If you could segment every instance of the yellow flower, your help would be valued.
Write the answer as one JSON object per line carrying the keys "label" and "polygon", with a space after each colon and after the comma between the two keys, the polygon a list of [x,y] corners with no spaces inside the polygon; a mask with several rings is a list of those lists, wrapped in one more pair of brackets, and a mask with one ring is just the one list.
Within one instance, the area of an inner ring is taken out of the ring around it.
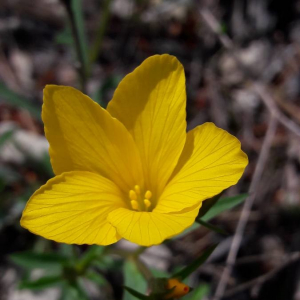
{"label": "yellow flower", "polygon": [[74,88],[50,85],[45,88],[42,114],[46,136],[50,144],[50,157],[55,176],[32,195],[22,215],[21,225],[36,234],[63,243],[109,245],[123,238],[138,244],[148,246],[160,243],[164,240],[180,233],[193,223],[203,200],[212,197],[232,185],[236,184],[243,172],[248,160],[246,154],[240,150],[240,142],[230,134],[211,123],[206,123],[186,133],[186,100],[184,68],[175,57],[168,55],[156,55],[147,59],[137,68],[122,80],[106,110]]}

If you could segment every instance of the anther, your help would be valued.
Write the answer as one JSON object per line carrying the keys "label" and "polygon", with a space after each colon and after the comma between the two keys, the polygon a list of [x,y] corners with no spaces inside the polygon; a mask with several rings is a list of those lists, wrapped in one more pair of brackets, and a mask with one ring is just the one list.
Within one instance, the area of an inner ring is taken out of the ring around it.
{"label": "anther", "polygon": [[148,189],[145,194],[145,198],[148,199],[150,199],[152,196],[152,194]]}
{"label": "anther", "polygon": [[144,203],[146,208],[148,209],[151,205],[151,203],[148,199],[144,199]]}
{"label": "anther", "polygon": [[138,194],[139,196],[140,192],[140,186],[139,185],[136,185],[135,184],[134,189],[137,195]]}
{"label": "anther", "polygon": [[135,191],[131,190],[129,192],[129,198],[132,200],[137,200],[137,195]]}
{"label": "anther", "polygon": [[139,206],[137,201],[135,200],[131,200],[130,203],[131,201],[131,205],[134,210],[139,210]]}

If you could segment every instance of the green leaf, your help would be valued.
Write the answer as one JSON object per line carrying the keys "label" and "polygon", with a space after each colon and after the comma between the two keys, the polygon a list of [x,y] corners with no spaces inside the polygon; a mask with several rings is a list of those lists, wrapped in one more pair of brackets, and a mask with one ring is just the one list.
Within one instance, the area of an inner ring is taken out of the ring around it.
{"label": "green leaf", "polygon": [[89,248],[82,256],[76,267],[76,270],[77,268],[79,274],[81,274],[91,265],[92,261],[96,259],[96,258],[100,258],[103,253],[105,249],[106,248],[101,246],[95,245],[93,245],[89,247]]}
{"label": "green leaf", "polygon": [[181,280],[183,280],[186,278],[203,264],[208,258],[215,249],[217,246],[218,245],[214,245],[210,247],[204,252],[204,253],[190,264],[184,268],[180,271],[172,275],[170,278],[177,278]]}
{"label": "green leaf", "polygon": [[79,42],[81,50],[83,55],[84,65],[85,70],[84,71],[86,75],[88,71],[87,68],[89,62],[88,59],[88,47],[85,30],[84,20],[82,4],[82,0],[72,0],[71,3],[71,8],[73,12],[77,30],[78,32]]}
{"label": "green leaf", "polygon": [[59,285],[63,283],[63,278],[62,280],[61,276],[47,276],[45,277],[39,278],[38,280],[32,281],[24,281],[19,284],[19,289],[23,289],[40,290],[48,288]]}
{"label": "green leaf", "polygon": [[222,191],[221,193],[211,198],[204,201],[203,202],[201,207],[199,211],[198,217],[201,217],[205,215],[217,202],[220,198],[223,193]]}
{"label": "green leaf", "polygon": [[124,289],[132,296],[133,296],[133,299],[136,298],[143,300],[147,300],[152,298],[149,296],[145,296],[147,295],[142,294],[139,292],[129,287],[125,286],[124,285]]}
{"label": "green leaf", "polygon": [[101,274],[95,272],[91,270],[87,273],[86,273],[85,277],[90,280],[97,284],[99,286],[106,286],[108,283],[104,276]]}
{"label": "green leaf", "polygon": [[104,251],[105,247],[94,245],[92,246],[90,246],[88,250],[84,253],[78,263],[77,263],[76,267],[78,274],[83,274],[86,270],[92,263],[96,258],[100,258]]}
{"label": "green leaf", "polygon": [[156,296],[160,295],[164,295],[171,292],[174,289],[168,290],[166,288],[168,280],[168,278],[167,277],[163,277],[161,278],[151,278],[149,282],[149,285],[151,292],[152,295],[156,295]]}
{"label": "green leaf", "polygon": [[41,161],[40,162],[42,167],[44,171],[44,173],[45,173],[51,177],[54,177],[54,173],[52,167],[49,153],[45,153],[43,156]]}
{"label": "green leaf", "polygon": [[16,264],[28,269],[33,269],[37,268],[44,269],[57,269],[62,267],[62,265],[66,264],[69,260],[65,257],[57,254],[45,253],[23,252],[19,253],[15,253],[9,256],[12,261]]}
{"label": "green leaf", "polygon": [[101,270],[118,271],[123,267],[118,261],[107,255],[103,255],[99,260],[94,260],[91,262],[91,266],[93,266]]}
{"label": "green leaf", "polygon": [[226,231],[219,227],[211,224],[202,220],[199,217],[198,219],[197,217],[196,222],[205,227],[217,233],[224,235],[228,235],[228,233]]}
{"label": "green leaf", "polygon": [[203,297],[207,297],[210,291],[210,286],[207,284],[200,284],[198,287],[193,289],[184,299],[187,300],[201,300],[205,298]]}
{"label": "green leaf", "polygon": [[[212,219],[223,212],[227,210],[229,210],[242,203],[248,196],[248,194],[239,194],[241,195],[230,197],[222,198],[217,201],[214,206],[210,207],[211,208],[207,211],[205,213],[201,218],[202,221],[208,221]],[[183,232],[174,238],[175,239],[179,238],[184,236],[190,232],[196,229],[200,226],[196,221],[192,226],[188,228]],[[207,200],[206,199],[203,203],[204,206],[204,204]]]}
{"label": "green leaf", "polygon": [[0,96],[5,99],[7,103],[13,106],[18,108],[22,108],[26,110],[30,113],[37,119],[41,119],[41,109],[34,106],[29,100],[22,96],[12,91],[8,88],[2,83],[0,81]]}
{"label": "green leaf", "polygon": [[205,221],[208,221],[225,211],[229,210],[242,203],[248,196],[248,194],[243,194],[239,195],[231,197],[222,198],[213,206],[211,208],[201,219]]}
{"label": "green leaf", "polygon": [[[136,289],[137,291],[141,293],[145,293],[147,288],[147,284],[146,281],[140,272],[136,265],[132,259],[129,259],[124,262],[123,268],[124,280],[124,285],[127,287]],[[134,299],[130,293],[126,292],[125,292],[123,296],[123,300],[130,300]]]}

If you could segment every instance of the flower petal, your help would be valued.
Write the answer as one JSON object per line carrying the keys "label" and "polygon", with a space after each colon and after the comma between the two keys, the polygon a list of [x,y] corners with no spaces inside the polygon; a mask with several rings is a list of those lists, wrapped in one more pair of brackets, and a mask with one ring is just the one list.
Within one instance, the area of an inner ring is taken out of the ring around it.
{"label": "flower petal", "polygon": [[174,236],[180,233],[193,224],[200,208],[201,204],[192,210],[184,213],[174,213],[162,214],[154,212],[138,212],[126,209],[127,208],[120,208],[115,210],[110,213],[107,219],[114,226],[115,226],[119,235],[128,240],[143,246],[150,246],[160,244],[166,239]]}
{"label": "flower petal", "polygon": [[23,212],[21,222],[21,226],[29,230],[34,233],[57,242],[72,244],[91,244],[106,245],[114,243],[120,239],[114,227],[107,222],[107,215],[114,210],[125,205],[121,197],[121,193],[114,183],[100,175],[88,172],[76,171],[64,173],[51,179],[43,186],[33,194]]}
{"label": "flower petal", "polygon": [[168,55],[156,55],[147,59],[136,69],[122,80],[108,106],[107,110],[115,117],[122,122],[132,135],[138,147],[143,165],[146,183],[146,188],[151,190],[157,196],[166,184],[176,165],[185,143],[186,133],[186,114],[185,107],[186,103],[185,78],[183,67],[175,57]]}
{"label": "flower petal", "polygon": [[240,149],[241,145],[239,140],[224,130],[217,127],[212,123],[206,123],[188,132],[185,147],[173,174],[171,179],[160,198],[158,204],[154,210],[161,213],[178,211],[194,205],[219,193],[223,190],[237,183],[243,173],[248,161],[247,155]]}
{"label": "flower petal", "polygon": [[96,172],[110,179],[126,191],[136,184],[143,185],[138,181],[142,180],[142,172],[141,163],[137,149],[131,136],[123,125],[116,119],[111,117],[110,114],[87,96],[75,89],[70,87],[56,86],[51,85],[46,87],[44,91],[44,102],[42,116],[45,126],[45,133],[50,145],[50,154],[52,166],[56,175],[66,172],[78,170]]}

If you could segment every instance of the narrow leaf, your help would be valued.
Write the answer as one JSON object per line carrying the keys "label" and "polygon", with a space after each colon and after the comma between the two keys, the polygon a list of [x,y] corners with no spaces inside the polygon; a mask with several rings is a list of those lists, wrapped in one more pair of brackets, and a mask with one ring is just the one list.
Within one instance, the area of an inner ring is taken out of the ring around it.
{"label": "narrow leaf", "polygon": [[128,293],[136,298],[143,300],[147,300],[150,299],[150,296],[145,296],[147,295],[142,294],[139,292],[129,287],[125,286],[124,287],[124,288]]}
{"label": "narrow leaf", "polygon": [[217,202],[220,198],[223,193],[222,191],[221,193],[211,198],[204,201],[203,202],[201,207],[199,211],[198,217],[200,218],[206,214]]}
{"label": "narrow leaf", "polygon": [[63,280],[61,277],[62,276],[47,276],[45,277],[39,278],[38,280],[32,281],[24,281],[19,284],[19,289],[23,289],[40,290],[52,287],[57,285],[62,284]]}
{"label": "narrow leaf", "polygon": [[52,254],[28,252],[20,252],[22,253],[17,253],[10,255],[10,259],[16,264],[29,269],[41,268],[48,269],[54,269],[59,268],[68,261],[66,257],[56,254]]}
{"label": "narrow leaf", "polygon": [[85,276],[86,276],[86,278],[92,281],[98,285],[99,286],[104,286],[108,284],[108,283],[104,276],[100,274],[93,271],[89,271]]}
{"label": "narrow leaf", "polygon": [[213,225],[210,223],[204,221],[199,218],[198,219],[197,217],[196,222],[205,227],[217,233],[224,235],[228,235],[228,233],[224,230],[221,228],[217,226]]}
{"label": "narrow leaf", "polygon": [[213,206],[211,208],[201,219],[205,221],[208,221],[225,211],[229,210],[242,203],[248,196],[248,194],[242,194],[236,196],[223,198],[221,199]]}
{"label": "narrow leaf", "polygon": [[14,92],[8,88],[2,83],[0,83],[0,96],[5,99],[7,103],[18,108],[22,108],[26,110],[38,119],[41,119],[41,110],[33,105],[30,101],[30,100]]}
{"label": "narrow leaf", "polygon": [[89,248],[82,256],[76,267],[78,271],[79,274],[83,273],[89,266],[92,262],[94,260],[97,258],[100,258],[101,254],[104,252],[105,247],[102,247],[97,245],[93,245],[89,247]]}
{"label": "narrow leaf", "polygon": [[83,57],[83,62],[84,66],[83,66],[85,74],[87,74],[88,70],[87,71],[88,61],[88,47],[85,30],[84,20],[82,4],[84,2],[81,0],[72,0],[71,3],[71,8],[73,12],[77,30],[78,32],[79,43]]}
{"label": "narrow leaf", "polygon": [[176,273],[171,276],[173,278],[180,278],[178,279],[183,280],[186,278],[203,264],[208,258],[215,249],[217,246],[218,245],[214,245],[210,247],[203,253],[203,254],[190,264],[184,268],[180,271]]}
{"label": "narrow leaf", "polygon": [[[232,197],[230,197],[222,198],[215,203],[215,205],[210,208],[201,218],[202,221],[208,221],[212,219],[223,212],[227,210],[229,210],[242,203],[248,196],[248,194],[243,194]],[[184,236],[190,232],[196,229],[200,226],[199,223],[195,222],[192,226],[188,228],[183,232],[179,235],[173,239],[177,239]],[[204,204],[207,200],[206,200],[202,203]]]}
{"label": "narrow leaf", "polygon": [[[137,266],[132,259],[129,259],[124,262],[123,268],[124,280],[124,285],[130,288],[135,288],[138,292],[143,293],[147,292],[146,291],[147,285],[146,281],[142,275],[137,267]],[[131,294],[125,292],[123,296],[123,300],[131,300],[133,299]]]}

